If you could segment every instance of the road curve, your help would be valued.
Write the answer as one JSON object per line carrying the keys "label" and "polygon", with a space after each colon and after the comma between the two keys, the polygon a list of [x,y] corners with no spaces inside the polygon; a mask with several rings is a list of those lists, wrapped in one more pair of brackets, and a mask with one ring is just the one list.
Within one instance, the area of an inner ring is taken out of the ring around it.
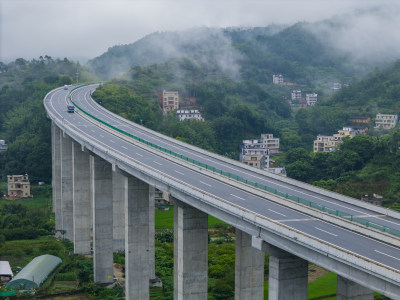
{"label": "road curve", "polygon": [[[137,146],[130,141],[122,138],[96,125],[81,113],[68,113],[66,108],[69,92],[63,89],[57,89],[50,92],[44,100],[45,107],[50,115],[72,130],[82,133],[92,140],[103,145],[114,152],[136,161],[169,176],[214,196],[259,215],[328,244],[345,251],[374,262],[400,275],[400,247],[390,245],[318,219],[241,189],[237,188],[234,181],[226,183],[220,181],[192,168],[187,167],[183,164],[178,164],[166,157]],[[144,139],[155,139],[154,143],[164,143],[167,148],[174,147],[175,151],[189,151],[191,148],[181,149],[181,145],[171,143],[171,139],[161,139],[159,135],[151,137],[151,132],[131,123],[122,120],[93,104],[90,100],[90,92],[96,87],[95,86],[82,87],[73,93],[73,101],[84,109],[104,121],[135,135],[143,135]],[[281,186],[280,182],[273,181],[269,176],[257,174],[258,180]],[[234,170],[238,170],[247,176],[255,176],[247,169],[234,166]],[[222,164],[223,160],[215,162],[215,156],[209,157],[205,156],[201,159],[212,160],[216,163]],[[198,160],[204,151],[199,150],[193,154]],[[379,218],[398,224],[397,219]],[[365,215],[372,214],[368,210],[360,212]]]}
{"label": "road curve", "polygon": [[[348,214],[400,231],[400,214],[393,212],[392,216],[388,216],[386,212],[382,212],[382,208],[378,207],[347,197],[288,178],[284,178],[267,172],[255,172],[255,170],[242,164],[238,165],[236,161],[230,160],[213,154],[170,138],[166,137],[144,127],[124,119],[111,113],[93,101],[90,94],[95,90],[96,84],[78,89],[73,95],[73,101],[80,107],[94,116],[112,125],[133,135],[155,144],[203,163],[231,173],[253,182],[270,187],[284,193],[310,201],[322,206]],[[339,197],[348,199],[352,203],[342,201]]]}

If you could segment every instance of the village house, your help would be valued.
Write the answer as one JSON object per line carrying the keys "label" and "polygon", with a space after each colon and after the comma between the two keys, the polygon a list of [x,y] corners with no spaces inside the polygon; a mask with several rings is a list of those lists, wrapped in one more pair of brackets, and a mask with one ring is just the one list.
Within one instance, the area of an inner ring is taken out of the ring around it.
{"label": "village house", "polygon": [[188,119],[194,119],[202,121],[204,120],[199,110],[177,110],[176,113],[176,115],[179,119],[181,121]]}
{"label": "village house", "polygon": [[13,197],[23,198],[26,197],[30,197],[30,184],[27,173],[26,175],[9,175],[7,176],[8,180],[8,196]]}
{"label": "village house", "polygon": [[382,114],[378,113],[376,116],[375,121],[375,128],[392,129],[397,125],[398,119],[398,115],[388,114]]}
{"label": "village house", "polygon": [[280,74],[278,75],[273,75],[273,84],[282,84],[284,83],[284,79],[282,75]]}

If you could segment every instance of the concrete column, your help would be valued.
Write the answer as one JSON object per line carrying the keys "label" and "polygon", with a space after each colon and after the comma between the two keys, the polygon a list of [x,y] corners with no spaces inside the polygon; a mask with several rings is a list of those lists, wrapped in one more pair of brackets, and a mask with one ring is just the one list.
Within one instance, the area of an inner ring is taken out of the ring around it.
{"label": "concrete column", "polygon": [[189,299],[194,300],[203,300],[207,299],[208,257],[208,215],[200,210],[185,204],[174,198],[174,291],[174,299],[177,300]]}
{"label": "concrete column", "polygon": [[93,251],[94,273],[94,282],[102,284],[113,283],[113,239],[112,186],[112,171],[111,164],[96,156],[90,156],[91,174],[91,188],[93,228]]}
{"label": "concrete column", "polygon": [[125,247],[125,202],[128,195],[128,187],[127,180],[126,176],[122,175],[120,171],[116,169],[116,166],[113,166],[113,171],[112,175],[113,187],[113,251],[115,252],[124,251]]}
{"label": "concrete column", "polygon": [[91,219],[91,211],[90,178],[90,154],[79,144],[73,141],[72,150],[73,168],[72,172],[73,176],[73,209],[74,249],[74,253],[83,254],[91,254],[91,235],[90,237],[92,220]]}
{"label": "concrete column", "polygon": [[54,198],[55,192],[55,150],[55,128],[56,126],[52,120],[51,125],[51,139],[52,145],[51,143],[52,149],[52,183],[52,196],[53,194],[52,201],[52,211],[54,214],[55,210],[55,196]]}
{"label": "concrete column", "polygon": [[66,134],[62,134],[61,137],[61,217],[62,221],[61,228],[64,232],[64,236],[63,237],[72,241],[73,241],[73,233],[73,198],[72,171],[72,139],[68,136]]}
{"label": "concrete column", "polygon": [[374,298],[374,294],[371,290],[352,281],[342,277],[338,275],[337,278],[337,299],[340,300],[373,300]]}
{"label": "concrete column", "polygon": [[297,300],[306,300],[308,297],[308,262],[283,250],[270,245],[268,250],[269,256],[269,300],[284,300],[288,299]]}
{"label": "concrete column", "polygon": [[149,278],[150,280],[149,268],[149,185],[142,181],[134,177],[130,176],[126,177],[128,182],[128,196],[125,202],[125,264],[126,276],[125,291],[126,299],[132,300],[136,299],[141,300],[149,300]]}
{"label": "concrete column", "polygon": [[[62,230],[61,204],[61,130],[52,122],[53,133],[54,133],[52,141],[53,160],[52,169],[52,177],[53,199],[53,210],[55,214],[55,230]],[[60,237],[61,235],[59,231],[56,231],[56,236]]]}
{"label": "concrete column", "polygon": [[153,186],[149,186],[149,195],[148,199],[149,211],[149,278],[155,282],[157,282],[155,272],[155,187]]}
{"label": "concrete column", "polygon": [[265,253],[252,247],[252,236],[236,228],[235,251],[235,299],[240,300],[259,300],[264,298],[264,265]]}

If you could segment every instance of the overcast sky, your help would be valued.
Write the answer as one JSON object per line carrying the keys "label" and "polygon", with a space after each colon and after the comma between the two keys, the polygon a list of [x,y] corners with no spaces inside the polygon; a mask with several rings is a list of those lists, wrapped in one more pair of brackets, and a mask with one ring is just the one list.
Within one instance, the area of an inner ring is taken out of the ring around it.
{"label": "overcast sky", "polygon": [[211,0],[71,0],[0,0],[0,61],[6,62],[21,57],[28,59],[37,58],[41,55],[48,55],[54,58],[68,58],[82,62],[100,55],[113,45],[132,43],[152,32],[161,31],[179,30],[202,26],[213,27],[266,26],[272,23],[283,24],[292,24],[299,21],[313,22],[351,11],[368,7],[372,5],[382,5],[399,6],[400,0]]}

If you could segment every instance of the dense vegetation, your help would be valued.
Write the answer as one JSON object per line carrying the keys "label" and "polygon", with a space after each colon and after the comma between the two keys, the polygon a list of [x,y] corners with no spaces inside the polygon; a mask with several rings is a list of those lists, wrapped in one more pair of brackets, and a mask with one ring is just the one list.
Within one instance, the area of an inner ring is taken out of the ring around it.
{"label": "dense vegetation", "polygon": [[51,176],[51,147],[50,122],[46,117],[43,101],[45,94],[50,90],[66,84],[71,84],[78,69],[82,79],[87,80],[95,77],[88,77],[89,73],[78,65],[66,59],[60,60],[46,56],[31,61],[27,61],[21,58],[8,64],[1,63],[0,80],[0,139],[5,140],[8,145],[8,151],[0,152],[0,175],[13,174],[28,174],[32,182],[43,181],[50,182]]}
{"label": "dense vegetation", "polygon": [[[238,159],[237,151],[242,139],[249,137],[255,137],[264,132],[277,133],[277,130],[270,120],[278,118],[278,112],[287,116],[291,115],[287,103],[276,103],[269,94],[249,83],[237,84],[223,77],[221,72],[221,80],[213,80],[207,77],[200,79],[195,83],[189,79],[191,69],[201,72],[206,72],[206,66],[199,70],[187,61],[176,61],[163,65],[143,68],[137,67],[132,70],[131,75],[132,81],[116,81],[105,85],[94,93],[93,97],[106,108],[139,123],[141,119],[145,126],[208,150],[227,155]],[[197,95],[197,105],[203,108],[206,122],[195,121],[181,122],[172,114],[162,119],[160,108],[157,102],[156,92],[162,92],[163,89],[179,89],[182,95]],[[184,69],[189,75],[181,77],[186,80],[179,85],[169,80],[177,68]],[[258,111],[251,108],[255,103],[261,107]]]}
{"label": "dense vegetation", "polygon": [[[215,66],[213,70],[210,65],[194,64],[192,60],[176,59],[164,64],[145,67],[135,67],[128,74],[126,80],[116,80],[103,86],[94,93],[94,98],[107,108],[138,123],[142,121],[145,126],[173,137],[211,151],[237,159],[241,140],[247,138],[257,138],[261,133],[270,132],[281,138],[281,149],[287,152],[286,157],[276,159],[285,166],[290,177],[314,184],[358,198],[363,194],[379,193],[385,197],[385,204],[393,207],[400,200],[399,187],[398,159],[399,133],[398,129],[390,131],[372,129],[373,121],[369,125],[368,136],[361,136],[345,142],[339,150],[332,153],[311,153],[313,141],[318,134],[332,134],[346,125],[350,125],[350,116],[362,114],[374,118],[377,112],[393,113],[399,110],[400,104],[395,92],[398,88],[400,67],[399,61],[384,69],[376,70],[363,80],[356,82],[322,101],[315,107],[300,110],[290,113],[287,104],[277,99],[262,85],[247,81],[234,82]],[[197,96],[197,103],[204,115],[206,122],[192,121],[179,122],[172,113],[162,119],[156,93],[164,90],[179,90],[185,96]],[[379,87],[386,87],[382,93],[374,92]],[[342,98],[348,98],[348,105],[344,104]],[[270,84],[271,89],[278,88]]]}

